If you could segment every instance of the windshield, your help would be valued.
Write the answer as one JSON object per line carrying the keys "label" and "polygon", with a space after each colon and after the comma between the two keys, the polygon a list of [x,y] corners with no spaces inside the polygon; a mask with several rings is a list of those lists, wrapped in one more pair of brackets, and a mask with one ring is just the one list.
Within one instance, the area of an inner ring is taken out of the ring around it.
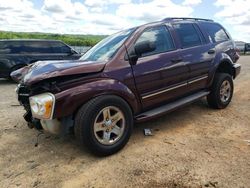
{"label": "windshield", "polygon": [[135,29],[136,28],[132,28],[112,35],[104,39],[97,44],[88,51],[80,58],[81,60],[92,61],[107,61],[115,55],[118,50],[124,42],[130,35]]}

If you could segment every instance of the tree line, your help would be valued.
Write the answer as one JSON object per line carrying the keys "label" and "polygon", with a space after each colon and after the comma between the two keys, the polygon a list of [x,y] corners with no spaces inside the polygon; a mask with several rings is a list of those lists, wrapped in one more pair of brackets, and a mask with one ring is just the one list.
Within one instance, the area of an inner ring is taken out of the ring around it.
{"label": "tree line", "polygon": [[104,35],[81,35],[59,34],[39,33],[32,33],[20,32],[16,32],[0,31],[0,39],[43,39],[60,40],[72,46],[93,46],[105,37]]}

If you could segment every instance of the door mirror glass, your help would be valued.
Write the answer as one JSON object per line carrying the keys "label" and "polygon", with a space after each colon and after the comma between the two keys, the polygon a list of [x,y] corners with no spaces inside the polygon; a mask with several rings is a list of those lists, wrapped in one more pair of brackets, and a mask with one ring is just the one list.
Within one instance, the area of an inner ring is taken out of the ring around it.
{"label": "door mirror glass", "polygon": [[138,43],[137,43],[134,48],[135,48],[135,52],[138,57],[141,57],[142,55],[142,54],[151,52],[155,51],[156,47],[155,43],[153,42],[147,41],[143,41]]}

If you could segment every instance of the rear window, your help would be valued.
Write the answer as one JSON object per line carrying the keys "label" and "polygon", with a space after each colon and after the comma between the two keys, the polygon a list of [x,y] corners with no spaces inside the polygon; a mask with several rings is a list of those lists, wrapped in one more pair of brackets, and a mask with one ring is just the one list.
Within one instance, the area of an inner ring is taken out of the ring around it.
{"label": "rear window", "polygon": [[180,39],[180,41],[184,49],[185,48],[192,47],[201,45],[201,41],[200,36],[196,30],[193,24],[187,23],[181,23],[179,24],[175,24],[173,25]]}
{"label": "rear window", "polygon": [[208,34],[211,41],[215,43],[217,42],[221,42],[224,41],[229,40],[229,37],[225,31],[219,24],[211,23],[203,23],[201,24]]}

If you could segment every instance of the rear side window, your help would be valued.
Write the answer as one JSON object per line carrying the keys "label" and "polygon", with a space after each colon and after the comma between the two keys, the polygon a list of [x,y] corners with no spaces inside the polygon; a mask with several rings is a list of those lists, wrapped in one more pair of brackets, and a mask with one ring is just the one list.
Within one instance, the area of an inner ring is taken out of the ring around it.
{"label": "rear side window", "polygon": [[185,48],[197,46],[201,45],[201,41],[200,37],[193,24],[187,23],[182,23],[180,24],[174,24],[173,26],[175,29],[179,37],[183,48]]}
{"label": "rear side window", "polygon": [[24,41],[26,42],[21,42],[22,46],[22,49],[20,49],[20,53],[53,53],[51,48],[49,44],[49,42],[45,41]]}
{"label": "rear side window", "polygon": [[3,41],[5,42],[0,42],[0,54],[33,54],[54,53],[52,47],[50,46],[50,42],[46,41]]}
{"label": "rear side window", "polygon": [[11,50],[9,44],[8,46],[8,42],[0,42],[0,54],[7,54],[11,53]]}
{"label": "rear side window", "polygon": [[156,54],[165,52],[173,50],[175,48],[174,45],[173,41],[170,34],[168,30],[165,26],[157,26],[159,27],[150,28],[143,32],[136,42],[136,44],[141,42],[148,41],[155,43],[156,49],[152,52],[142,54],[142,58],[143,57]]}
{"label": "rear side window", "polygon": [[219,24],[209,23],[203,23],[201,24],[208,34],[211,41],[216,42],[220,42],[224,41],[229,40],[229,36],[227,35],[225,31]]}
{"label": "rear side window", "polygon": [[0,53],[3,54],[11,54],[20,53],[21,50],[22,52],[23,47],[22,43],[17,41],[6,41],[8,42],[4,41],[6,42],[1,42],[0,47]]}
{"label": "rear side window", "polygon": [[68,46],[61,42],[52,42],[51,45],[53,49],[53,52],[56,53],[67,53],[67,54],[71,52],[71,48],[68,47]]}

